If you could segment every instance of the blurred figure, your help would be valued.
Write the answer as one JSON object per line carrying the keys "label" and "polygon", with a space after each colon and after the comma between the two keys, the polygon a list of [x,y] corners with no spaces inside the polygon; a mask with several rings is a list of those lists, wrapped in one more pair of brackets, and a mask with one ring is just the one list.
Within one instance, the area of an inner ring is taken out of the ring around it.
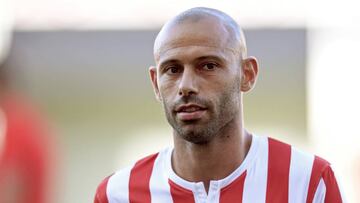
{"label": "blurred figure", "polygon": [[3,57],[0,57],[0,203],[49,203],[51,191],[50,177],[53,165],[53,146],[44,123],[36,112],[26,100],[16,95],[8,86],[8,82],[10,78],[1,58],[5,58],[3,53],[8,51],[0,48],[0,53]]}
{"label": "blurred figure", "polygon": [[40,203],[47,202],[46,198],[49,170],[49,162],[51,157],[50,148],[46,130],[38,117],[24,101],[1,91],[1,111],[0,115],[1,125],[1,148],[0,171],[0,203]]}

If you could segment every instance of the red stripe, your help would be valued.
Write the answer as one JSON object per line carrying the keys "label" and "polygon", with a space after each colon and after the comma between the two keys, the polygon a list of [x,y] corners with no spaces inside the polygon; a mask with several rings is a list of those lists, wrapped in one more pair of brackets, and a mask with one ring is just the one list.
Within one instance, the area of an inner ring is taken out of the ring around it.
{"label": "red stripe", "polygon": [[246,171],[233,182],[227,186],[221,189],[220,198],[220,203],[242,203],[243,191],[244,186],[244,182],[246,177],[247,172]]}
{"label": "red stripe", "polygon": [[108,181],[111,176],[111,175],[109,176],[102,181],[99,185],[97,189],[94,201],[94,203],[108,203],[107,193],[106,193]]}
{"label": "red stripe", "polygon": [[150,188],[149,184],[152,171],[155,160],[158,155],[158,152],[157,154],[151,155],[142,159],[138,161],[132,169],[130,173],[129,188],[129,202],[132,203],[151,203],[151,199]]}
{"label": "red stripe", "polygon": [[322,173],[329,164],[327,161],[317,156],[315,156],[312,169],[309,185],[307,198],[306,202],[308,203],[312,203],[313,201],[316,190],[320,181],[321,175]]}
{"label": "red stripe", "polygon": [[267,185],[266,200],[267,203],[275,203],[273,202],[279,203],[288,202],[289,179],[289,175],[291,155],[291,146],[276,140],[269,138],[268,140],[269,144],[268,166]]}
{"label": "red stripe", "polygon": [[318,186],[321,179],[322,178],[323,178],[325,185],[326,189],[325,202],[330,203],[341,203],[342,201],[341,194],[334,174],[330,166],[329,162],[317,156],[316,155],[313,164],[313,166],[308,190],[307,203],[312,203]]}
{"label": "red stripe", "polygon": [[168,181],[170,186],[170,190],[173,201],[173,203],[195,203],[195,201],[194,196],[192,191],[182,187],[178,185],[169,179]]}
{"label": "red stripe", "polygon": [[333,171],[329,165],[323,173],[322,177],[324,181],[326,187],[326,191],[325,202],[328,203],[341,203],[342,201],[341,195],[336,179]]}

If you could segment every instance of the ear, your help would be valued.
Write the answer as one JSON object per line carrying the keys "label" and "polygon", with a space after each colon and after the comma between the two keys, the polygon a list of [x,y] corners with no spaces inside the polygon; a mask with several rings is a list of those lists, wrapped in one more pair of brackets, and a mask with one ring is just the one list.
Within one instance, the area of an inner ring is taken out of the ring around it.
{"label": "ear", "polygon": [[149,72],[152,85],[155,95],[156,99],[161,102],[162,100],[161,96],[159,92],[157,77],[157,70],[155,66],[151,66],[150,68],[149,66]]}
{"label": "ear", "polygon": [[258,74],[258,63],[256,58],[254,57],[249,57],[245,59],[243,59],[242,64],[242,68],[241,87],[241,91],[246,92],[250,91],[255,85]]}

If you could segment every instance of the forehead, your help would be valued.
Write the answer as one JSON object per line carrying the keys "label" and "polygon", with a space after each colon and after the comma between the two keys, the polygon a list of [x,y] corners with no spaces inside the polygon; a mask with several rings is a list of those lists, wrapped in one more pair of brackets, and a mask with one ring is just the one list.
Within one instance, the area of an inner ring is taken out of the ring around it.
{"label": "forehead", "polygon": [[208,48],[214,51],[214,50],[225,51],[223,50],[235,51],[236,47],[235,47],[234,43],[231,43],[233,37],[227,28],[220,22],[216,19],[206,18],[208,19],[202,19],[195,22],[191,21],[173,25],[169,25],[162,30],[155,44],[154,48],[154,52],[156,61],[159,61],[162,57],[171,53],[174,54],[174,50],[188,50],[187,47],[197,47]]}

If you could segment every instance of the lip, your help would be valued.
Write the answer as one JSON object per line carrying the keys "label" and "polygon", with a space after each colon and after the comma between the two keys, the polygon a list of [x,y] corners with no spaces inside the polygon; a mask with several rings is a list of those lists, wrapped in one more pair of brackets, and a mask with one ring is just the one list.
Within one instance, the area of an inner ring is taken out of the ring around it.
{"label": "lip", "polygon": [[195,104],[185,104],[187,105],[182,105],[176,108],[176,110],[175,110],[179,119],[183,121],[197,120],[201,118],[205,114],[207,109],[205,107]]}
{"label": "lip", "polygon": [[178,106],[175,110],[177,113],[182,112],[186,109],[193,108],[197,108],[201,110],[205,110],[206,108],[200,105],[194,104],[195,103],[191,103],[187,104]]}

